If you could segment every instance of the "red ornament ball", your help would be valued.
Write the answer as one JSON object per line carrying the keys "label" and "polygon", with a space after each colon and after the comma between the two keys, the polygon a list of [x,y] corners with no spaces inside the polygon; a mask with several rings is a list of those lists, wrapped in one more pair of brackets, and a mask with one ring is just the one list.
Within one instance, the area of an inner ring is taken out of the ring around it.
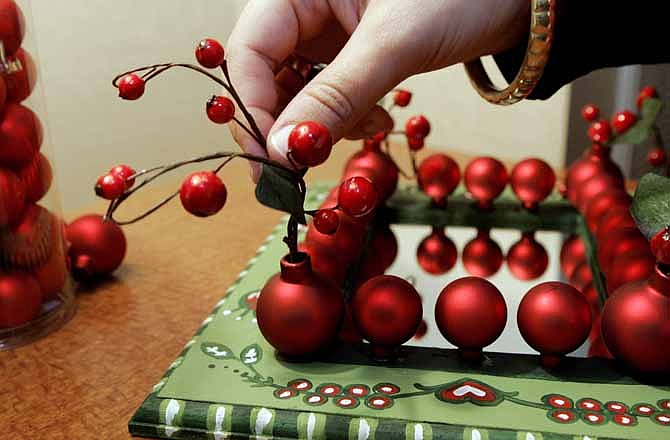
{"label": "red ornament ball", "polygon": [[199,64],[206,68],[215,68],[220,66],[223,64],[225,56],[224,48],[222,46],[217,40],[209,38],[205,38],[198,43],[195,50],[195,55]]}
{"label": "red ornament ball", "polygon": [[312,269],[310,258],[305,254],[299,254],[299,258],[293,262],[288,255],[281,260],[281,272],[270,278],[263,288],[258,299],[256,313],[259,329],[269,344],[282,354],[291,357],[301,357],[311,355],[326,348],[337,336],[344,317],[345,307],[342,295],[336,285],[316,274]]}
{"label": "red ornament ball", "polygon": [[431,128],[430,124],[428,120],[425,116],[421,115],[417,115],[409,118],[406,122],[405,131],[407,138],[414,138],[423,139],[429,135]]}
{"label": "red ornament ball", "polygon": [[670,278],[657,267],[655,272],[648,280],[623,285],[611,295],[605,305],[602,316],[602,335],[607,347],[615,358],[637,371],[644,373],[670,373],[670,351],[666,349],[670,344],[670,320],[667,315],[670,308]]}
{"label": "red ornament ball", "polygon": [[364,257],[360,263],[359,280],[367,280],[376,276],[381,275],[391,266],[397,257],[398,247],[396,236],[388,225],[375,225],[372,231]]}
{"label": "red ornament ball", "polygon": [[324,125],[314,121],[307,121],[296,125],[289,134],[288,143],[288,153],[292,159],[299,165],[305,167],[315,167],[325,162],[328,158],[332,149],[332,138],[329,129]]}
{"label": "red ornament ball", "polygon": [[526,209],[536,209],[539,203],[552,193],[556,180],[555,174],[553,170],[547,163],[540,159],[534,158],[530,158],[522,161],[515,165],[510,175],[510,184],[514,192]]}
{"label": "red ornament ball", "polygon": [[653,147],[648,150],[647,156],[647,160],[650,165],[657,167],[663,166],[667,161],[667,156],[666,152],[663,148],[659,147]]}
{"label": "red ornament ball", "polygon": [[4,52],[6,56],[11,56],[18,50],[22,43],[25,32],[25,22],[23,14],[20,7],[12,0],[0,0],[0,41],[3,41]]}
{"label": "red ornament ball", "polygon": [[30,270],[44,263],[49,257],[53,244],[54,233],[59,233],[52,213],[38,205],[30,204],[22,213],[16,224],[10,227],[0,229],[0,267],[12,270]]}
{"label": "red ornament ball", "polygon": [[310,225],[307,230],[305,241],[323,247],[333,250],[344,265],[351,263],[356,258],[359,256],[362,250],[364,235],[364,231],[356,222],[356,221],[341,211],[338,211],[339,219],[339,225],[337,231],[332,235],[321,234],[313,225]]}
{"label": "red ornament ball", "polygon": [[666,226],[658,232],[653,236],[650,242],[651,250],[657,262],[663,264],[670,265],[670,226]]}
{"label": "red ornament ball", "polygon": [[632,201],[630,195],[624,190],[616,187],[615,189],[603,192],[593,197],[586,205],[584,215],[589,229],[592,233],[597,234],[601,221],[608,212],[615,208],[628,208]]}
{"label": "red ornament ball", "polygon": [[124,181],[126,189],[131,188],[135,182],[135,178],[129,179],[136,174],[135,170],[127,165],[121,164],[112,168],[108,173],[116,176],[120,178]]}
{"label": "red ornament ball", "polygon": [[335,250],[310,242],[304,242],[299,245],[299,251],[309,255],[313,271],[324,278],[329,280],[338,286],[342,285],[346,277],[347,265],[342,262],[338,257]]}
{"label": "red ornament ball", "polygon": [[450,157],[444,154],[438,153],[427,157],[420,164],[417,171],[417,178],[420,189],[430,197],[434,204],[441,206],[445,205],[448,196],[452,194],[460,182],[461,174],[458,164]]}
{"label": "red ornament ball", "polygon": [[616,164],[610,159],[610,149],[596,144],[594,144],[590,150],[581,158],[576,161],[570,166],[566,178],[567,196],[574,206],[576,203],[577,192],[584,182],[597,174],[603,173],[612,176],[623,186],[624,180],[622,172]]}
{"label": "red ornament ball", "polygon": [[582,108],[581,113],[582,116],[584,120],[588,122],[592,122],[594,121],[599,117],[600,111],[599,107],[593,104],[587,104]]}
{"label": "red ornament ball", "polygon": [[50,256],[44,264],[35,269],[34,275],[40,285],[42,296],[44,301],[55,299],[61,294],[66,283],[68,271],[67,264],[67,259],[65,255],[65,241],[62,235],[64,233],[62,221],[53,216],[53,222]]}
{"label": "red ornament ball", "polygon": [[465,245],[462,254],[462,261],[465,268],[471,275],[481,277],[488,277],[493,275],[498,272],[504,260],[504,257],[500,246],[490,237],[489,230],[478,230],[477,236]]}
{"label": "red ornament ball", "polygon": [[612,119],[612,126],[615,133],[620,134],[624,133],[634,125],[637,120],[637,116],[629,110],[622,110],[624,111],[617,112]]}
{"label": "red ornament ball", "polygon": [[17,71],[5,74],[4,79],[6,86],[6,98],[8,102],[20,103],[30,96],[35,86],[37,78],[37,73],[35,64],[31,55],[23,48],[19,48],[15,56],[16,60],[21,64],[21,69]]}
{"label": "red ornament ball", "polygon": [[381,151],[378,144],[374,145],[370,145],[353,155],[347,162],[345,166],[343,179],[359,175],[368,178],[373,182],[379,193],[380,198],[380,202],[388,199],[395,191],[397,187],[399,176],[399,171],[397,166],[393,160],[389,155]]}
{"label": "red ornament ball", "polygon": [[577,266],[586,260],[586,249],[583,241],[578,235],[573,235],[564,242],[560,254],[560,263],[562,272],[566,278],[570,278]]}
{"label": "red ornament ball", "polygon": [[628,208],[620,207],[615,207],[609,211],[601,218],[596,235],[596,239],[598,243],[603,243],[611,238],[611,236],[621,230],[628,228],[636,228],[637,226],[633,218],[632,217]]}
{"label": "red ornament ball", "polygon": [[606,275],[607,292],[612,293],[622,286],[629,283],[646,280],[654,271],[656,262],[651,252],[647,249],[644,249],[631,252],[614,258]]}
{"label": "red ornament ball", "polygon": [[611,269],[612,261],[617,257],[633,251],[649,251],[649,243],[642,233],[635,226],[614,231],[605,237],[603,241],[598,241],[599,245],[597,249],[597,256],[598,262],[602,270],[607,274]]}
{"label": "red ornament ball", "polygon": [[218,213],[224,206],[227,199],[227,190],[225,185],[221,179],[213,172],[209,171],[203,171],[190,174],[183,183],[180,190],[180,198],[182,205],[186,211],[198,217],[207,217]]}
{"label": "red ornament ball", "polygon": [[651,86],[647,86],[642,88],[636,100],[637,109],[641,109],[645,100],[649,98],[657,98],[658,94],[657,89]]}
{"label": "red ornament ball", "polygon": [[464,179],[465,185],[468,191],[478,202],[480,207],[485,208],[490,208],[493,200],[501,194],[508,182],[508,175],[504,165],[496,159],[491,157],[480,157],[470,162],[467,166],[464,175]]}
{"label": "red ornament ball", "polygon": [[479,351],[496,341],[504,330],[507,319],[507,307],[503,295],[493,284],[483,278],[473,277],[464,277],[449,283],[440,293],[435,308],[435,317],[438,328],[447,341],[459,348],[468,351]]}
{"label": "red ornament ball", "polygon": [[0,273],[0,328],[7,328],[18,327],[31,321],[38,316],[41,308],[42,296],[39,285],[36,279],[29,275],[21,273]]}
{"label": "red ornament ball", "polygon": [[26,197],[26,191],[23,183],[17,175],[10,171],[0,168],[0,228],[15,224],[19,219],[24,209]]}
{"label": "red ornament ball", "polygon": [[541,244],[537,242],[532,232],[523,233],[521,239],[508,250],[507,257],[507,264],[510,271],[517,279],[528,281],[536,279],[543,275],[548,267],[549,259],[547,252]]}
{"label": "red ornament ball", "polygon": [[20,104],[8,103],[0,116],[0,167],[8,167],[16,170],[27,164],[32,160],[39,150],[42,142],[42,127],[40,122],[36,115],[28,108]]}
{"label": "red ornament ball", "polygon": [[611,134],[611,128],[609,122],[606,120],[601,120],[591,124],[587,132],[589,139],[599,144],[607,144],[610,138]]}
{"label": "red ornament ball", "polygon": [[522,336],[531,348],[548,357],[565,355],[577,349],[587,338],[591,330],[592,322],[591,308],[587,300],[577,289],[567,284],[559,282],[545,282],[534,287],[525,294],[519,306],[517,316],[517,323]]}
{"label": "red ornament ball", "polygon": [[218,124],[225,124],[233,120],[235,113],[235,107],[233,101],[226,97],[214,95],[206,104],[206,113],[211,122]]}
{"label": "red ornament ball", "polygon": [[450,238],[446,236],[442,227],[434,227],[429,235],[422,240],[417,249],[417,260],[422,269],[428,273],[435,275],[440,275],[446,273],[454,267],[458,256],[458,252],[454,243]]}
{"label": "red ornament ball", "polygon": [[320,233],[328,235],[332,235],[336,232],[339,225],[339,216],[335,210],[331,209],[321,209],[316,212],[314,216],[314,226]]}
{"label": "red ornament ball", "polygon": [[392,352],[414,336],[421,322],[423,314],[421,297],[413,286],[402,278],[390,275],[382,275],[370,279],[358,289],[352,301],[353,321],[363,337],[378,349],[377,354],[381,356],[383,351]]}
{"label": "red ornament ball", "polygon": [[353,217],[360,217],[370,213],[376,207],[378,200],[378,193],[375,186],[370,179],[359,176],[354,176],[343,181],[339,188],[338,199],[338,205],[344,212]]}
{"label": "red ornament ball", "polygon": [[576,191],[576,207],[581,213],[585,213],[586,209],[589,204],[593,202],[595,198],[602,194],[612,191],[623,191],[623,184],[616,178],[610,175],[602,173],[598,173],[582,183],[582,185]]}
{"label": "red ornament ball", "polygon": [[410,91],[401,89],[396,89],[393,96],[395,106],[404,107],[409,105],[412,97],[412,93]]}
{"label": "red ornament ball", "polygon": [[583,292],[593,281],[593,276],[590,265],[587,261],[582,261],[575,269],[572,274],[569,278],[570,284],[579,290]]}
{"label": "red ornament ball", "polygon": [[18,171],[18,176],[24,185],[26,192],[26,203],[35,203],[42,199],[48,192],[51,186],[53,175],[52,169],[48,160],[42,153],[38,153],[31,162]]}
{"label": "red ornament ball", "polygon": [[115,174],[108,173],[99,177],[94,188],[95,194],[100,197],[107,200],[112,200],[117,199],[122,196],[126,189],[126,184],[123,178]]}
{"label": "red ornament ball", "polygon": [[144,93],[145,89],[145,80],[138,75],[134,73],[130,73],[123,76],[118,82],[119,97],[125,100],[136,100],[140,98]]}
{"label": "red ornament ball", "polygon": [[104,222],[102,216],[93,214],[80,217],[66,226],[66,238],[70,245],[68,254],[72,264],[73,275],[79,279],[89,279],[110,274],[119,267],[126,253],[126,240],[123,232],[119,226],[111,222]]}

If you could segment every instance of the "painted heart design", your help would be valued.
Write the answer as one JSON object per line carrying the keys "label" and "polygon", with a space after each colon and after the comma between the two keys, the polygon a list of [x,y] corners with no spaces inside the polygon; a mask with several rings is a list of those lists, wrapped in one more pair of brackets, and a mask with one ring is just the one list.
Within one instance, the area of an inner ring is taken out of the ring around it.
{"label": "painted heart design", "polygon": [[439,398],[444,401],[455,403],[470,402],[477,404],[484,405],[498,404],[499,399],[498,393],[492,387],[480,382],[472,380],[466,380],[450,384],[439,391]]}

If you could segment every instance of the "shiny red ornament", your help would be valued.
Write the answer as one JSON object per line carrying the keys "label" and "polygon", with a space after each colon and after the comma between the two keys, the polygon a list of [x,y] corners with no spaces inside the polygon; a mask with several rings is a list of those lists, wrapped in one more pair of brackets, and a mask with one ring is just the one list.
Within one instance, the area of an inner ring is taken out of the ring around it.
{"label": "shiny red ornament", "polygon": [[367,280],[376,276],[381,275],[391,266],[397,257],[398,249],[398,243],[395,235],[389,226],[385,224],[376,225],[372,230],[363,258],[359,266],[359,280]]}
{"label": "shiny red ornament", "polygon": [[527,281],[536,279],[543,275],[548,267],[549,259],[548,255],[545,249],[535,238],[533,232],[523,232],[520,240],[513,245],[508,251],[507,256],[507,262],[508,268],[513,275],[518,279]]}
{"label": "shiny red ornament", "polygon": [[593,282],[593,274],[589,264],[586,260],[577,265],[572,274],[569,278],[570,284],[580,291],[584,291],[585,288]]}
{"label": "shiny red ornament", "polygon": [[517,316],[517,322],[521,335],[528,345],[541,354],[542,362],[546,367],[553,367],[559,362],[562,356],[576,350],[587,338],[592,328],[592,318],[591,307],[583,295],[576,289],[568,284],[557,282],[545,282],[534,287],[527,292],[519,305]]}
{"label": "shiny red ornament", "polygon": [[341,210],[353,217],[360,217],[369,214],[377,205],[379,196],[376,188],[370,179],[360,176],[356,176],[345,179],[341,184],[339,188],[338,199],[338,204]]}
{"label": "shiny red ornament", "polygon": [[0,115],[0,167],[6,167],[17,169],[29,163],[38,152],[42,142],[42,129],[41,124],[37,117],[30,109],[19,104],[12,103],[8,103],[4,110]]}
{"label": "shiny red ornament", "polygon": [[380,198],[380,202],[388,199],[395,191],[397,187],[399,175],[398,167],[389,155],[381,151],[378,144],[365,146],[364,149],[356,153],[346,162],[343,179],[357,175],[369,178],[375,185],[379,193]]}
{"label": "shiny red ornament", "polygon": [[362,250],[364,235],[364,231],[351,217],[340,211],[338,211],[340,222],[339,226],[335,234],[331,235],[322,234],[311,224],[307,230],[305,241],[311,243],[333,250],[344,265],[347,265],[360,255]]}
{"label": "shiny red ornament", "polygon": [[587,104],[582,108],[581,113],[583,119],[588,122],[593,122],[599,117],[600,111],[599,107],[593,104]]}
{"label": "shiny red ornament", "polygon": [[629,208],[632,201],[631,197],[625,190],[617,188],[612,190],[601,193],[593,197],[586,205],[584,215],[589,229],[593,234],[597,234],[601,221],[606,214],[615,208]]}
{"label": "shiny red ornament", "polygon": [[441,206],[445,206],[447,202],[447,198],[452,194],[460,182],[461,174],[458,164],[450,157],[444,154],[438,153],[429,156],[422,161],[419,166],[417,172],[417,180],[420,189],[430,197],[434,205]]}
{"label": "shiny red ornament", "polygon": [[225,52],[223,47],[217,40],[209,38],[205,38],[198,43],[195,50],[195,55],[198,62],[202,66],[210,69],[219,67],[223,64],[225,56]]}
{"label": "shiny red ornament", "polygon": [[225,185],[221,179],[213,172],[209,171],[194,172],[184,180],[180,189],[180,198],[182,205],[186,211],[198,217],[205,217],[213,215],[219,212],[224,206],[227,199],[227,190]]}
{"label": "shiny red ornament", "polygon": [[314,215],[313,223],[315,228],[322,234],[331,235],[335,233],[339,225],[339,216],[335,210],[331,209],[322,209],[317,211]]}
{"label": "shiny red ornament", "polygon": [[604,173],[599,173],[584,181],[580,187],[576,192],[576,207],[581,213],[585,213],[586,209],[597,196],[612,191],[623,191],[623,185],[619,180],[612,176]]}
{"label": "shiny red ornament", "polygon": [[396,106],[402,107],[406,107],[411,103],[412,94],[410,91],[402,89],[398,89],[394,91],[393,99]]}
{"label": "shiny red ornament", "polygon": [[114,174],[108,173],[99,177],[94,187],[94,191],[97,196],[107,200],[112,200],[120,198],[124,193],[126,189],[126,184],[124,179]]}
{"label": "shiny red ornament", "polygon": [[667,161],[667,155],[665,150],[661,147],[653,147],[648,150],[647,156],[647,160],[649,164],[655,167],[659,167],[664,165]]}
{"label": "shiny red ornament", "polygon": [[414,138],[423,139],[427,137],[430,132],[431,128],[430,124],[428,120],[425,116],[421,115],[417,115],[409,118],[406,122],[405,129],[405,133],[408,138]]}
{"label": "shiny red ornament", "polygon": [[0,273],[0,328],[5,328],[18,327],[31,321],[39,315],[42,301],[42,295],[40,291],[40,287],[36,279],[29,275],[21,273]]}
{"label": "shiny red ornament", "polygon": [[637,116],[629,110],[622,110],[624,111],[617,112],[612,119],[612,127],[615,133],[620,134],[624,133],[634,125],[637,120]]}
{"label": "shiny red ornament", "polygon": [[423,314],[421,297],[413,286],[402,278],[390,275],[381,275],[369,280],[358,289],[351,302],[354,322],[363,337],[372,344],[373,354],[380,358],[388,358],[393,356],[397,348],[413,337],[421,322]]}
{"label": "shiny red ornament", "polygon": [[611,134],[611,129],[610,125],[608,121],[604,119],[593,123],[589,127],[587,133],[590,140],[596,143],[601,144],[608,144]]}
{"label": "shiny red ornament", "polygon": [[586,248],[582,239],[577,235],[573,235],[564,242],[560,254],[560,263],[562,272],[566,278],[570,278],[577,266],[581,263],[586,261]]}
{"label": "shiny red ornament", "polygon": [[62,221],[54,216],[52,216],[53,223],[51,244],[50,255],[46,262],[34,270],[34,275],[40,286],[43,299],[45,301],[56,299],[62,292],[67,280],[68,271],[65,253],[65,243],[64,239],[61,235],[63,231],[63,225]]}
{"label": "shiny red ornament", "polygon": [[450,238],[446,236],[443,227],[433,227],[431,233],[420,242],[416,253],[418,262],[422,269],[428,273],[435,275],[440,275],[446,273],[454,267],[458,256],[458,252],[454,243]]}
{"label": "shiny red ornament", "polygon": [[347,268],[346,264],[342,264],[334,250],[311,242],[304,242],[299,245],[299,251],[309,255],[312,268],[315,273],[331,281],[338,286],[341,286],[345,280]]}
{"label": "shiny red ornament", "polygon": [[145,93],[145,80],[135,73],[123,75],[118,82],[119,97],[125,100],[137,100]]}
{"label": "shiny red ornament", "polygon": [[446,340],[466,353],[471,352],[477,353],[497,340],[504,330],[507,319],[507,307],[503,295],[493,284],[483,278],[473,277],[465,277],[454,281],[445,286],[438,297],[435,307],[435,317],[437,326]]}
{"label": "shiny red ornament", "polygon": [[317,275],[312,269],[310,258],[305,254],[300,254],[296,261],[292,261],[290,256],[285,257],[280,261],[281,272],[270,278],[263,288],[258,299],[256,313],[259,329],[270,345],[283,355],[291,357],[302,357],[311,355],[325,349],[337,336],[344,317],[345,307],[342,294],[335,284]]}
{"label": "shiny red ornament", "polygon": [[16,174],[10,171],[0,168],[0,228],[15,224],[19,219],[24,209],[26,197],[26,191],[23,183]]}
{"label": "shiny red ornament", "polygon": [[574,206],[576,203],[577,191],[583,184],[587,180],[597,174],[604,173],[612,176],[623,186],[624,180],[623,175],[620,169],[612,160],[610,156],[610,148],[603,147],[597,144],[595,144],[586,152],[583,157],[577,160],[570,165],[566,178],[567,196]]}
{"label": "shiny red ornament", "polygon": [[670,308],[670,278],[658,266],[647,280],[623,285],[609,297],[602,314],[602,335],[607,347],[615,358],[637,371],[644,373],[670,373],[670,343],[670,321],[668,315]]}
{"label": "shiny red ornament", "polygon": [[598,242],[597,257],[601,270],[607,273],[611,270],[612,261],[618,256],[635,251],[649,250],[649,244],[647,240],[637,227],[627,227],[613,232]]}
{"label": "shiny red ornament", "polygon": [[480,157],[470,162],[465,169],[464,178],[465,185],[468,191],[478,202],[479,207],[483,209],[488,209],[492,207],[492,201],[501,194],[508,182],[508,175],[504,165],[496,159],[491,157]]}
{"label": "shiny red ornament", "polygon": [[596,235],[596,241],[599,243],[603,243],[607,240],[609,240],[612,235],[620,230],[627,228],[636,228],[637,226],[633,218],[632,217],[628,208],[620,207],[616,207],[609,211],[601,218]]}
{"label": "shiny red ornament", "polygon": [[533,210],[537,209],[539,203],[552,193],[554,187],[556,182],[556,177],[554,171],[547,163],[540,159],[534,158],[530,158],[522,161],[515,165],[510,174],[510,184],[514,192],[526,209]]}
{"label": "shiny red ornament", "polygon": [[612,293],[625,284],[645,280],[654,273],[656,261],[649,249],[643,249],[630,252],[621,256],[614,257],[606,274],[607,291]]}
{"label": "shiny red ornament", "polygon": [[25,32],[25,22],[23,14],[20,7],[12,0],[0,0],[0,41],[2,41],[5,55],[8,56],[12,55],[18,50],[22,43]]}
{"label": "shiny red ornament", "polygon": [[314,121],[307,121],[296,125],[289,134],[288,143],[288,153],[291,159],[301,166],[306,167],[315,167],[325,162],[328,158],[332,149],[332,138],[329,129],[322,124]]}
{"label": "shiny red ornament", "polygon": [[112,169],[110,169],[109,173],[116,176],[120,178],[124,181],[126,189],[131,188],[135,182],[135,178],[129,178],[136,174],[135,170],[127,165],[123,164],[114,166]]}
{"label": "shiny red ornament", "polygon": [[497,242],[491,238],[489,229],[481,229],[477,231],[477,236],[465,245],[462,254],[462,261],[465,268],[471,275],[481,277],[488,277],[493,275],[498,272],[504,260],[503,252]]}
{"label": "shiny red ornament", "polygon": [[658,93],[655,87],[649,86],[644,86],[641,90],[636,100],[637,109],[641,109],[645,100],[649,98],[658,98]]}
{"label": "shiny red ornament", "polygon": [[22,65],[20,70],[5,74],[4,79],[6,86],[6,98],[8,102],[20,103],[29,97],[34,89],[37,78],[37,73],[35,64],[31,55],[26,50],[19,48],[15,56],[16,60]]}
{"label": "shiny red ornament", "polygon": [[126,253],[126,240],[123,232],[120,227],[112,222],[104,222],[102,215],[90,214],[78,218],[66,226],[66,238],[70,245],[68,254],[72,264],[73,275],[78,279],[86,280],[110,274],[119,267]]}
{"label": "shiny red ornament", "polygon": [[657,262],[663,264],[670,265],[670,226],[666,226],[656,233],[652,238],[650,242],[651,251]]}
{"label": "shiny red ornament", "polygon": [[42,153],[38,153],[29,164],[25,166],[18,172],[18,176],[22,182],[26,191],[26,203],[35,203],[42,199],[48,192],[51,186],[53,175],[52,169],[48,160]]}
{"label": "shiny red ornament", "polygon": [[235,106],[232,100],[223,96],[213,96],[206,104],[206,113],[210,121],[211,121],[217,124],[226,124],[234,119],[235,112]]}

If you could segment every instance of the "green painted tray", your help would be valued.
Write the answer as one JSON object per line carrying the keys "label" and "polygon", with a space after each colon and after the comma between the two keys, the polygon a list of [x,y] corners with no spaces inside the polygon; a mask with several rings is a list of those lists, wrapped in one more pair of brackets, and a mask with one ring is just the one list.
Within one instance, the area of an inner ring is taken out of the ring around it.
{"label": "green painted tray", "polygon": [[[388,364],[371,361],[366,345],[339,347],[315,363],[290,363],[280,360],[258,332],[253,308],[259,291],[267,279],[278,270],[278,260],[286,252],[281,239],[286,226],[282,223],[274,230],[212,312],[129,422],[130,433],[136,436],[181,439],[266,438],[287,439],[451,439],[475,440],[626,439],[670,439],[670,387],[642,383],[617,370],[614,365],[601,359],[568,358],[561,368],[550,373],[540,368],[536,355],[487,352],[486,362],[477,367],[462,362],[453,349],[407,346],[400,360]],[[384,213],[398,223],[470,224],[526,227],[587,234],[578,216],[559,201],[551,201],[536,214],[528,214],[503,198],[497,213],[481,216],[462,197],[450,205],[454,209],[434,211],[412,189],[402,189]],[[325,194],[325,186],[309,194],[312,205]]]}

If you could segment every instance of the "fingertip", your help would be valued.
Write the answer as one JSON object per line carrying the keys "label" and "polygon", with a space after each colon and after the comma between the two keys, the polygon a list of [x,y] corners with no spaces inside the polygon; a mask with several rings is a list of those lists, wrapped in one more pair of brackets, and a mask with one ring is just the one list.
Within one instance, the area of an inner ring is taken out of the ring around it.
{"label": "fingertip", "polygon": [[295,124],[291,124],[273,131],[270,135],[268,141],[268,155],[271,159],[279,161],[283,163],[288,163],[288,139],[291,132],[295,126]]}

